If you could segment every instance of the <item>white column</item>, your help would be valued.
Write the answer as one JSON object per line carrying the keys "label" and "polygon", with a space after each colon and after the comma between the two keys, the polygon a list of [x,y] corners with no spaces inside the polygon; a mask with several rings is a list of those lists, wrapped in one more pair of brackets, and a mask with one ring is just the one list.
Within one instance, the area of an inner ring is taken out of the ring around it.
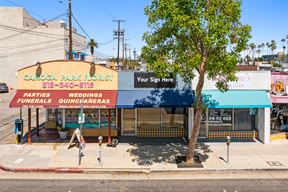
{"label": "white column", "polygon": [[192,131],[194,119],[194,108],[188,108],[188,139],[190,139],[192,135]]}
{"label": "white column", "polygon": [[65,128],[66,121],[65,120],[66,110],[64,109],[66,108],[62,109],[62,127]]}
{"label": "white column", "polygon": [[259,135],[259,140],[265,144],[269,144],[270,142],[270,108],[261,108],[263,109],[258,109],[258,119],[257,117],[258,122],[257,123]]}
{"label": "white column", "polygon": [[264,111],[264,117],[265,115],[264,119],[265,121],[264,128],[265,126],[264,137],[264,144],[269,144],[270,142],[270,129],[271,131],[270,126],[270,108],[265,108]]}

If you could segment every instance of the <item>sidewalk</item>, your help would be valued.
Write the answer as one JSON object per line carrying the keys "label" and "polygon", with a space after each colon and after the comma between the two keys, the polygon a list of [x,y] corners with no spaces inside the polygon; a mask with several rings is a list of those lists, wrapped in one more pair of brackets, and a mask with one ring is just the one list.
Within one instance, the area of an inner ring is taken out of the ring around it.
{"label": "sidewalk", "polygon": [[186,148],[182,143],[152,144],[124,143],[120,143],[114,148],[108,147],[104,144],[102,145],[101,164],[97,158],[99,157],[99,145],[95,143],[87,143],[84,152],[80,166],[78,166],[78,155],[79,149],[75,147],[68,149],[68,143],[37,143],[20,145],[12,144],[6,144],[0,145],[0,165],[5,169],[14,171],[16,170],[29,171],[29,169],[44,171],[58,170],[76,172],[96,172],[115,171],[138,172],[169,171],[214,170],[225,170],[268,169],[288,169],[288,140],[276,141],[268,145],[265,145],[259,142],[247,142],[231,143],[230,148],[229,163],[226,162],[227,158],[226,154],[227,150],[226,142],[220,142],[214,143],[210,142],[204,143],[197,150],[203,163],[203,168],[178,168],[175,162],[175,156],[180,154],[184,155]]}

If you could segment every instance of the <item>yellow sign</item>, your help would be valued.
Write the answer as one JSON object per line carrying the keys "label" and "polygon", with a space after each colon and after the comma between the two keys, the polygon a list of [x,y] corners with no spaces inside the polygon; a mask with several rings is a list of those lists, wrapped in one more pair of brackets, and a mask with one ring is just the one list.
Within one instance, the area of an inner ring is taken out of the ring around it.
{"label": "yellow sign", "polygon": [[39,65],[35,65],[22,69],[18,71],[18,85],[17,89],[42,90],[118,90],[118,73],[114,70],[101,66],[92,64],[92,66],[90,62],[78,61],[74,61],[64,60],[62,61],[53,61],[41,63]]}

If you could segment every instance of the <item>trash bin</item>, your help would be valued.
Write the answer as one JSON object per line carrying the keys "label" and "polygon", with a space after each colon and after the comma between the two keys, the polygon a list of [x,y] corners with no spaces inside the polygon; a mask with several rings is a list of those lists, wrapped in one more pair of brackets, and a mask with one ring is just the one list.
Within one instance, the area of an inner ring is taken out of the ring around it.
{"label": "trash bin", "polygon": [[22,140],[22,136],[23,124],[23,119],[16,119],[15,122],[15,126],[16,142],[18,144],[20,144]]}

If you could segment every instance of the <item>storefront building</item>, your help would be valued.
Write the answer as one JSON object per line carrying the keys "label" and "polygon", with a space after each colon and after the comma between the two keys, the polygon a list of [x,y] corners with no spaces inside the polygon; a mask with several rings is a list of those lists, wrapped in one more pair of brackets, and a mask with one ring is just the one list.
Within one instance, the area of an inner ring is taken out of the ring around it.
{"label": "storefront building", "polygon": [[[31,130],[31,109],[36,107],[36,115],[39,108],[47,108],[47,120],[44,128],[53,129],[60,127],[67,128],[71,137],[74,130],[79,127],[78,119],[81,106],[84,110],[85,118],[83,133],[84,137],[95,136],[108,136],[108,141],[113,137],[123,136],[146,137],[185,137],[190,138],[192,129],[194,116],[193,105],[195,99],[193,88],[197,83],[197,78],[188,84],[178,77],[157,78],[154,73],[141,72],[117,71],[88,62],[60,60],[41,63],[18,70],[18,89],[9,107],[28,108],[28,122],[29,134]],[[214,81],[206,79],[203,92],[203,99],[208,108],[203,114],[199,136],[210,139],[225,139],[228,134],[233,139],[259,139],[264,143],[269,143],[270,129],[270,112],[271,102],[269,96],[271,77],[270,72],[260,71],[238,72],[238,81],[230,84],[230,90],[224,93],[217,90]]]}
{"label": "storefront building", "polygon": [[[218,91],[215,85],[217,81],[206,79],[205,82],[202,94],[204,103],[206,103],[207,109],[203,114],[201,123],[200,136],[211,140],[214,139],[225,139],[229,135],[232,139],[243,140],[258,139],[264,143],[269,143],[270,139],[270,109],[272,106],[269,97],[270,84],[271,76],[269,71],[242,71],[237,73],[238,81],[229,83],[229,90],[226,92],[222,92]],[[193,80],[192,85],[195,86],[197,82],[197,78]]]}
{"label": "storefront building", "polygon": [[119,86],[117,102],[118,114],[121,110],[121,135],[144,137],[187,137],[189,132],[191,132],[193,120],[193,112],[192,107],[194,100],[194,96],[191,84],[186,84],[178,77],[157,78],[153,73],[137,72],[119,72]]}
{"label": "storefront building", "polygon": [[271,101],[273,105],[273,107],[271,110],[271,140],[285,139],[288,138],[288,135],[284,132],[288,132],[288,73],[286,72],[272,72],[271,75]]}
{"label": "storefront building", "polygon": [[[65,60],[61,61],[54,61],[46,62],[24,68],[18,71],[18,86],[16,94],[10,103],[10,107],[28,108],[28,115],[31,114],[31,108],[47,108],[47,121],[44,128],[55,128],[58,126],[70,129],[69,134],[71,135],[74,129],[79,127],[78,118],[81,106],[84,108],[85,117],[86,121],[83,125],[83,135],[95,136],[99,135],[108,136],[108,126],[111,136],[117,136],[117,131],[116,127],[117,117],[116,105],[118,85],[118,74],[116,71],[87,62],[79,61],[70,61]],[[31,127],[31,119],[28,118],[28,128]]]}
{"label": "storefront building", "polygon": [[[191,130],[193,117],[191,108],[194,101],[194,96],[192,90],[191,85],[186,85],[178,78],[157,78],[153,73],[120,72],[87,62],[79,61],[50,61],[27,67],[18,71],[18,84],[17,93],[10,103],[10,107],[28,108],[28,114],[31,114],[31,109],[35,107],[37,112],[39,108],[47,108],[47,120],[44,128],[53,129],[60,127],[69,129],[69,135],[71,136],[76,128],[79,128],[78,118],[80,113],[80,108],[83,107],[85,115],[85,121],[83,125],[83,136],[108,136],[108,138],[119,136],[160,137],[182,137],[187,136],[189,129]],[[31,131],[31,116],[28,122],[29,132]]]}

